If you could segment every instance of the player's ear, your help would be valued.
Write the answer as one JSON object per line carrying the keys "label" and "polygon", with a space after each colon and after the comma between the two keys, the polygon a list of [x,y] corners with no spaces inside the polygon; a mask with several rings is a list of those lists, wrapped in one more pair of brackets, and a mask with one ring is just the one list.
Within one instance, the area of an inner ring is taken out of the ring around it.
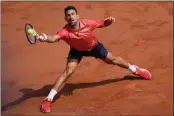
{"label": "player's ear", "polygon": [[77,19],[79,19],[79,15],[77,13]]}

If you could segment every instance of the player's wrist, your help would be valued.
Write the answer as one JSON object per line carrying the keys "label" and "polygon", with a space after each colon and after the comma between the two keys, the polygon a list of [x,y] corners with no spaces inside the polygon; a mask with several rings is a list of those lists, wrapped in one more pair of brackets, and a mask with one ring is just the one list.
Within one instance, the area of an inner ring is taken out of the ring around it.
{"label": "player's wrist", "polygon": [[48,37],[45,33],[43,33],[39,35],[39,40],[43,41],[47,41]]}

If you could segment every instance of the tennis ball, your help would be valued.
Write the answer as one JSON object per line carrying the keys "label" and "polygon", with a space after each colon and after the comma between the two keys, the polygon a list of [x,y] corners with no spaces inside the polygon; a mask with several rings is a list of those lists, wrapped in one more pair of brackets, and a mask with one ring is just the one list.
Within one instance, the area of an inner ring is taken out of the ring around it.
{"label": "tennis ball", "polygon": [[32,29],[28,29],[27,32],[28,34],[33,35],[34,34],[34,30]]}

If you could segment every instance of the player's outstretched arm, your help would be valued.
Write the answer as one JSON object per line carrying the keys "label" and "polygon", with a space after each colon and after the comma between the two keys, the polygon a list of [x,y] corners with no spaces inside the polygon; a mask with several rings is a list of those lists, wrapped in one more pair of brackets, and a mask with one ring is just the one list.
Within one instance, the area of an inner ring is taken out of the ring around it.
{"label": "player's outstretched arm", "polygon": [[47,42],[51,43],[58,42],[60,40],[60,36],[56,34],[57,35],[47,35],[43,33],[38,36],[38,40],[42,42]]}

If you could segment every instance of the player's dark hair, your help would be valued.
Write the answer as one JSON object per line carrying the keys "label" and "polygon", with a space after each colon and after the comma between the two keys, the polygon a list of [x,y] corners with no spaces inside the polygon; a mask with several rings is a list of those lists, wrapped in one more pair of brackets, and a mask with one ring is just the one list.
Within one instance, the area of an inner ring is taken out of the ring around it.
{"label": "player's dark hair", "polygon": [[69,10],[75,10],[75,11],[77,15],[77,9],[73,6],[68,6],[64,8],[64,13],[66,17],[66,12]]}

